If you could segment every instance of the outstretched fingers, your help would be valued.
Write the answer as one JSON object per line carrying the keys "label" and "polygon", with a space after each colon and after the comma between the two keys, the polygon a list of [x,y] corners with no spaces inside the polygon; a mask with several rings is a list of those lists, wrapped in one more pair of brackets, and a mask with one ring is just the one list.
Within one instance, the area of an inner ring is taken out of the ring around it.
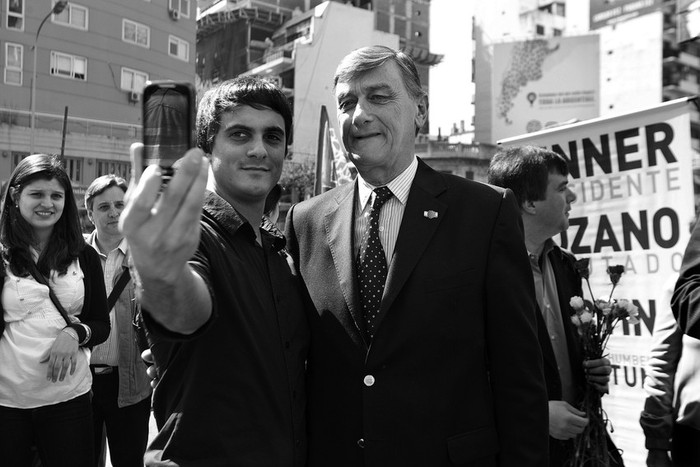
{"label": "outstretched fingers", "polygon": [[198,150],[200,154],[197,166],[192,159],[184,159],[182,164],[188,167],[181,166],[178,170],[186,170],[191,171],[188,175],[187,179],[182,181],[183,184],[189,180],[189,176],[193,176],[191,184],[185,192],[185,196],[181,200],[180,207],[176,215],[172,220],[172,228],[178,231],[191,233],[195,234],[199,234],[199,220],[201,216],[201,211],[204,193],[206,188],[209,169],[209,162],[202,152]]}
{"label": "outstretched fingers", "polygon": [[[125,196],[125,200],[126,206],[120,218],[119,225],[121,231],[128,236],[136,231],[150,220],[153,208],[158,199],[161,187],[162,181],[161,173],[159,167],[152,165],[145,170],[137,182],[135,175],[133,176],[128,190]],[[141,157],[143,147],[141,143],[135,143],[130,147],[132,163],[132,175],[136,172],[136,167]]]}
{"label": "outstretched fingers", "polygon": [[201,212],[204,191],[206,186],[208,171],[208,161],[200,149],[190,149],[179,162],[177,170],[162,194],[160,199],[156,202],[154,216],[168,223],[168,227],[180,231],[181,227],[189,228],[193,226],[197,227]]}

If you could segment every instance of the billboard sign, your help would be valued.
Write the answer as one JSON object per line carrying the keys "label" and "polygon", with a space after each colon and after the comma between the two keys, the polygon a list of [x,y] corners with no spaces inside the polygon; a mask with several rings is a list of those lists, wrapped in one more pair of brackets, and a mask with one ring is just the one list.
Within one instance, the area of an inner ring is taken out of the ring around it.
{"label": "billboard sign", "polygon": [[540,38],[526,41],[495,44],[493,48],[492,77],[494,102],[492,112],[492,141],[540,130],[574,119],[583,120],[599,116],[599,35],[585,35],[568,37]]}
{"label": "billboard sign", "polygon": [[590,0],[590,24],[589,29],[594,30],[606,26],[631,19],[654,11],[661,7],[664,2],[663,0]]}

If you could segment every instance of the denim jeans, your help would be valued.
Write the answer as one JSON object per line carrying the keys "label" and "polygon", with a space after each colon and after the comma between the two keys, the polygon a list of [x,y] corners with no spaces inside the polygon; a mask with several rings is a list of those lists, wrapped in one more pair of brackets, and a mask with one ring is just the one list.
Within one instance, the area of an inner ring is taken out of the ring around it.
{"label": "denim jeans", "polygon": [[0,406],[0,451],[3,465],[22,467],[30,467],[32,460],[31,446],[36,444],[42,463],[42,467],[92,467],[94,447],[92,411],[89,393],[65,402],[32,409],[19,409]]}

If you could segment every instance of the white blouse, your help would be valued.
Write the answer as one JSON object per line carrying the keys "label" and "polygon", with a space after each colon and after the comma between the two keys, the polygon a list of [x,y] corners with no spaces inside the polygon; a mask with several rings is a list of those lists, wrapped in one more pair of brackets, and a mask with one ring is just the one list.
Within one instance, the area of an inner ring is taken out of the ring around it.
{"label": "white blouse", "polygon": [[[31,276],[18,278],[7,268],[1,296],[5,323],[4,333],[0,338],[0,405],[15,408],[34,408],[64,402],[86,393],[91,389],[92,379],[89,369],[90,350],[81,346],[79,350],[75,373],[70,376],[70,367],[63,381],[50,382],[47,378],[48,362],[40,363],[49,351],[59,333],[67,324],[50,299],[47,286],[39,283]],[[74,322],[79,320],[74,316],[82,310],[84,295],[83,273],[77,259],[68,267],[67,274],[60,276],[53,270],[49,281],[58,299]]]}

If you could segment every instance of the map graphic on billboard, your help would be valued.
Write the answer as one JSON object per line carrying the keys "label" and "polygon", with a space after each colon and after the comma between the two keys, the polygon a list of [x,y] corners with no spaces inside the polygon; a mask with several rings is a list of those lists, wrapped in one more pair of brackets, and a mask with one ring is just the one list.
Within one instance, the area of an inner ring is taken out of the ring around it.
{"label": "map graphic on billboard", "polygon": [[567,121],[595,118],[599,115],[599,35],[548,38],[497,44],[493,45],[493,93],[495,97],[492,121],[492,141],[541,130]]}

